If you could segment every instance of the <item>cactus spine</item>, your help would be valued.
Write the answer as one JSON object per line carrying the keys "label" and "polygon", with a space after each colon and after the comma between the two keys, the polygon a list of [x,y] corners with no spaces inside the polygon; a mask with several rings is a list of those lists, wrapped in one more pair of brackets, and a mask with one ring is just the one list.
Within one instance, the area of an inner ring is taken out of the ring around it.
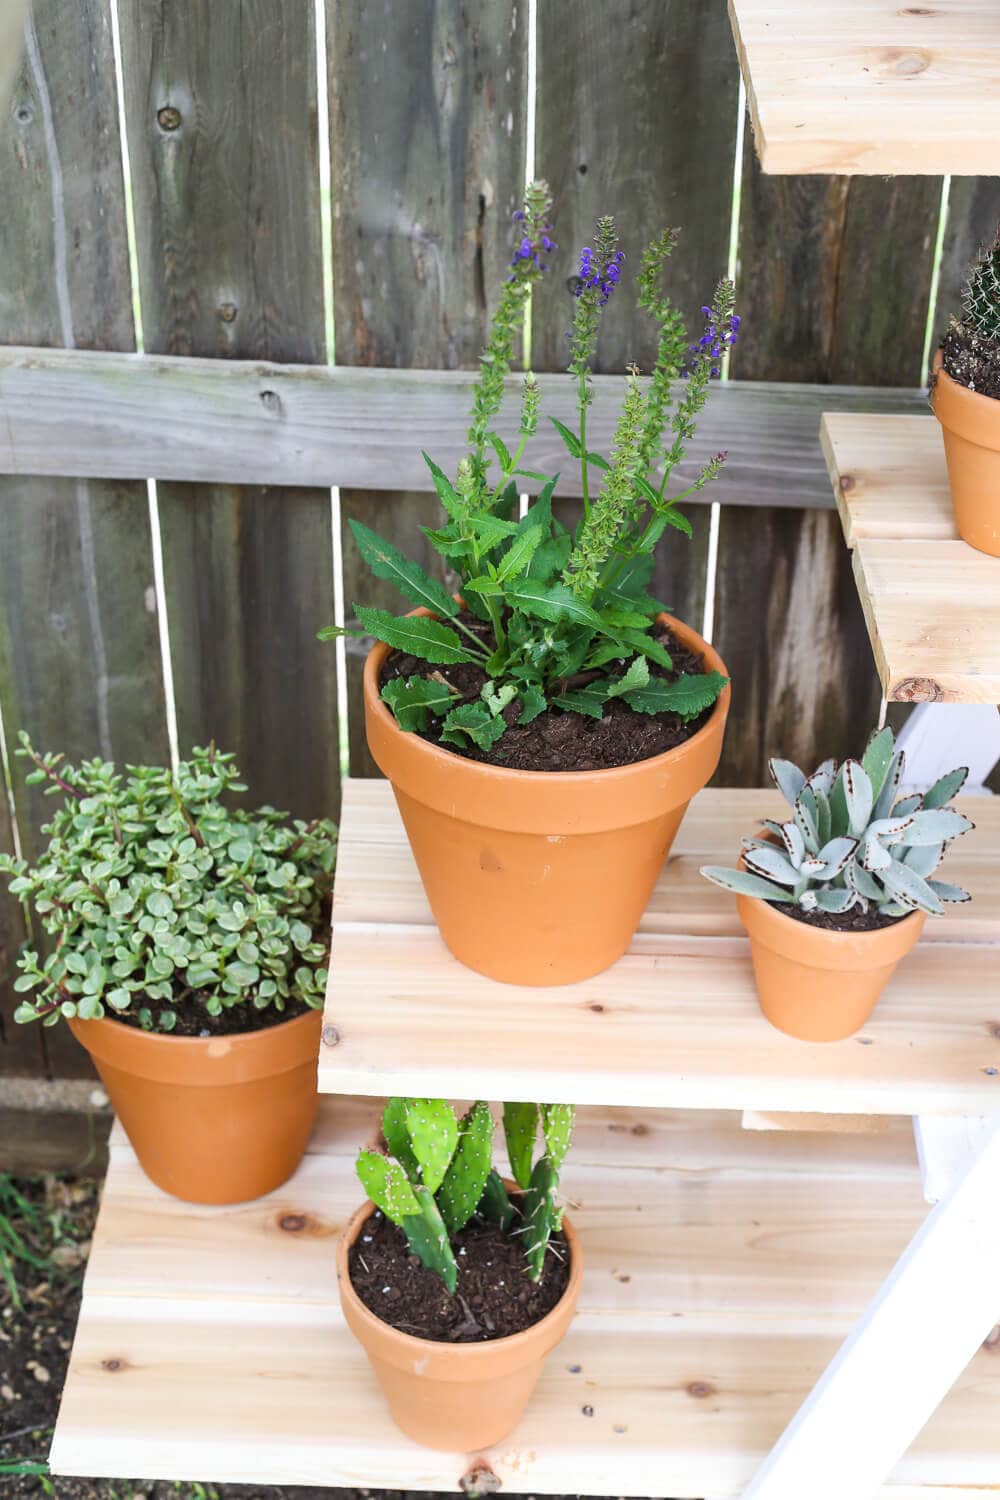
{"label": "cactus spine", "polygon": [[1000,231],[990,247],[982,251],[970,273],[962,294],[964,320],[969,327],[983,339],[991,343],[1000,343]]}

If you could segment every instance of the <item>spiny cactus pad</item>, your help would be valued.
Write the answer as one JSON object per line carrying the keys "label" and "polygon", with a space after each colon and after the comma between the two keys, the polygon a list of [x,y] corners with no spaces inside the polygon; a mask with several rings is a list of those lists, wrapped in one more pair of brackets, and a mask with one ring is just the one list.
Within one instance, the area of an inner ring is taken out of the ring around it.
{"label": "spiny cactus pad", "polygon": [[535,1103],[507,1102],[503,1108],[503,1122],[508,1156],[514,1177],[520,1187],[527,1190],[531,1181],[532,1163],[538,1124],[538,1107]]}
{"label": "spiny cactus pad", "polygon": [[546,1146],[546,1153],[558,1172],[569,1149],[575,1117],[575,1109],[573,1105],[559,1104],[541,1105],[542,1128]]}
{"label": "spiny cactus pad", "polygon": [[382,1131],[389,1152],[401,1165],[412,1183],[419,1183],[421,1179],[419,1165],[411,1143],[407,1121],[407,1100],[395,1096],[387,1102],[382,1119]]}
{"label": "spiny cactus pad", "polygon": [[530,1277],[534,1281],[540,1281],[551,1236],[561,1221],[561,1214],[556,1201],[559,1178],[558,1168],[547,1155],[540,1158],[533,1169],[523,1208],[524,1222],[525,1253]]}
{"label": "spiny cactus pad", "polygon": [[417,1160],[421,1183],[433,1193],[440,1187],[458,1143],[458,1124],[454,1111],[446,1101],[434,1099],[413,1099],[406,1102],[406,1124],[413,1152]]}
{"label": "spiny cactus pad", "polygon": [[419,1213],[419,1204],[412,1188],[399,1164],[376,1152],[363,1150],[359,1155],[356,1164],[357,1174],[368,1197],[392,1222],[402,1226],[407,1216]]}
{"label": "spiny cactus pad", "polygon": [[505,1231],[509,1231],[514,1224],[515,1213],[502,1178],[496,1169],[491,1168],[486,1181],[478,1210],[486,1219]]}
{"label": "spiny cactus pad", "polygon": [[458,1143],[438,1193],[438,1203],[449,1234],[454,1236],[466,1225],[480,1204],[491,1166],[494,1123],[488,1104],[478,1100],[460,1121]]}
{"label": "spiny cactus pad", "polygon": [[964,322],[983,339],[992,343],[1000,342],[1000,233],[992,245],[981,253],[972,269],[962,294]]}

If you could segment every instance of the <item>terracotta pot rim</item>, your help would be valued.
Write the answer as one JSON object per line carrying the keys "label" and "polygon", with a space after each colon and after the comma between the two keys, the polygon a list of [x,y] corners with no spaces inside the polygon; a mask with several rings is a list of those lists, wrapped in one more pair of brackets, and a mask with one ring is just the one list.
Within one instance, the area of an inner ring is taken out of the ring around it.
{"label": "terracotta pot rim", "polygon": [[287,1072],[303,1065],[305,1056],[312,1048],[305,1045],[310,1033],[322,1025],[322,1010],[313,1009],[278,1024],[250,1031],[204,1037],[178,1037],[165,1033],[147,1032],[116,1021],[111,1016],[87,1021],[74,1016],[67,1021],[75,1037],[100,1062],[150,1080],[191,1086],[216,1087]]}
{"label": "terracotta pot rim", "polygon": [[942,427],[980,448],[994,452],[1000,450],[1000,398],[974,391],[954,380],[944,368],[940,349],[933,365],[935,378],[931,399],[934,413]]}
{"label": "terracotta pot rim", "polygon": [[901,930],[916,919],[926,915],[917,910],[911,911],[906,916],[894,919],[890,926],[864,931],[847,931],[818,927],[802,922],[786,913],[775,909],[775,903],[759,897],[742,896],[741,900],[748,902],[756,909],[770,908],[770,917],[777,920],[790,931],[793,925],[797,929],[803,929],[813,937],[834,945],[842,939],[861,940],[884,938],[889,934]]}
{"label": "terracotta pot rim", "polygon": [[570,1276],[559,1300],[544,1317],[518,1333],[482,1342],[460,1343],[427,1339],[398,1330],[370,1310],[357,1294],[350,1277],[348,1255],[364,1224],[377,1205],[366,1199],[352,1215],[339,1238],[336,1255],[338,1276],[342,1296],[350,1300],[353,1314],[359,1321],[382,1337],[388,1334],[401,1351],[411,1351],[416,1358],[430,1351],[450,1351],[464,1361],[483,1360],[527,1347],[536,1341],[562,1317],[568,1300],[576,1301],[583,1272],[583,1263],[578,1236],[570,1220],[564,1217],[561,1227],[569,1243],[571,1258]]}
{"label": "terracotta pot rim", "polygon": [[313,1015],[323,1013],[318,1009],[311,1008],[304,1013],[289,1018],[281,1022],[244,1031],[214,1034],[205,1037],[177,1036],[170,1033],[158,1031],[147,1031],[137,1026],[130,1026],[118,1020],[116,1016],[108,1014],[98,1020],[86,1021],[79,1017],[70,1018],[83,1025],[103,1026],[106,1021],[118,1028],[143,1040],[138,1045],[157,1045],[168,1044],[173,1047],[187,1046],[192,1049],[205,1048],[210,1042],[223,1040],[234,1044],[249,1043],[250,1039],[259,1037],[264,1033],[273,1034],[284,1033],[295,1024],[308,1022]]}
{"label": "terracotta pot rim", "polygon": [[[415,742],[412,753],[424,758],[430,765],[467,767],[472,774],[511,785],[518,783],[559,787],[582,783],[583,778],[606,784],[621,778],[638,778],[701,746],[716,732],[718,718],[728,713],[731,696],[731,681],[727,681],[719,695],[705,724],[685,741],[657,755],[626,765],[587,771],[549,771],[521,770],[472,760],[456,752],[431,743],[418,734],[401,730],[394,716],[381,698],[378,688],[378,673],[391,647],[377,640],[367,655],[364,671],[364,689],[370,713],[374,714],[387,730]],[[701,650],[708,671],[717,670],[728,679],[729,674],[718,652],[692,627],[663,610],[656,616],[657,623],[667,623],[685,645]],[[430,616],[432,612],[423,607],[409,612],[413,615]]]}

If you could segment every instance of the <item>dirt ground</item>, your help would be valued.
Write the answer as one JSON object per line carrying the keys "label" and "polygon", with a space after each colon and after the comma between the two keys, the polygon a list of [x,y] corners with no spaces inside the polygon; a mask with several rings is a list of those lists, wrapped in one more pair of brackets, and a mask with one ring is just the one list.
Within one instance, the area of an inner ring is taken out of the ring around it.
{"label": "dirt ground", "polygon": [[[56,1417],[79,1307],[81,1285],[98,1205],[99,1184],[92,1180],[50,1176],[22,1180],[0,1173],[0,1492],[5,1500],[20,1500],[24,1497],[55,1496],[59,1500],[312,1500],[336,1496],[343,1500],[397,1500],[410,1493],[289,1486],[251,1485],[59,1478],[48,1475],[46,1458]],[[428,1500],[428,1496],[413,1494],[412,1500]]]}

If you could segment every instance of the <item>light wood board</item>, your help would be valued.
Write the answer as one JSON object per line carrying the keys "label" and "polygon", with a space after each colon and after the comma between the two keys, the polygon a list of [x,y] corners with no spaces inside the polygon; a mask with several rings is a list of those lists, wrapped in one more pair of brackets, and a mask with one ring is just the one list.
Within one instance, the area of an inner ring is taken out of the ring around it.
{"label": "light wood board", "polygon": [[[376,1100],[325,1100],[312,1149],[290,1184],[258,1202],[218,1210],[182,1204],[150,1185],[117,1130],[51,1460],[55,1474],[449,1490],[477,1461],[488,1464],[507,1492],[731,1497],[739,1493],[912,1235],[925,1212],[911,1134],[900,1122],[879,1136],[750,1135],[735,1115],[653,1111],[583,1111],[562,1184],[587,1257],[580,1311],[567,1339],[552,1357],[522,1425],[486,1455],[434,1454],[401,1437],[387,1416],[363,1354],[343,1325],[336,1294],[333,1240],[360,1198],[351,1159],[376,1128]],[[1000,1364],[986,1351],[979,1355],[881,1493],[893,1500],[945,1500],[956,1486],[987,1485],[1000,1473],[1000,1442],[994,1417],[1000,1393]]]}
{"label": "light wood board", "polygon": [[747,90],[756,146],[764,172],[858,174],[994,174],[997,170],[996,142],[1000,131],[1000,14],[993,0],[934,0],[934,4],[905,6],[894,0],[840,0],[835,4],[804,4],[791,0],[730,0],[730,14]]}
{"label": "light wood board", "polygon": [[[258,360],[215,359],[0,347],[0,474],[88,475],[230,484],[355,487],[380,491],[434,491],[420,450],[424,448],[450,473],[466,449],[472,374],[460,371],[277,364]],[[708,458],[723,448],[730,454],[719,480],[692,499],[730,504],[828,508],[830,500],[815,432],[823,409],[918,412],[926,398],[921,391],[752,381],[722,383],[714,391],[676,479],[688,483]],[[565,463],[565,449],[547,421],[525,451],[530,467],[549,474],[561,471],[560,495],[580,494],[578,466]],[[623,390],[621,375],[597,375],[587,430],[595,447],[606,451],[611,441]],[[574,421],[573,386],[561,373],[539,376],[543,410],[569,422]],[[520,396],[514,379],[498,430],[516,429]]]}
{"label": "light wood board", "polygon": [[821,439],[847,542],[853,549],[854,572],[884,695],[893,701],[1000,703],[1000,564],[957,538],[939,427],[933,417],[827,413],[822,418]]}
{"label": "light wood board", "polygon": [[969,886],[976,899],[927,924],[925,940],[896,972],[873,1019],[858,1038],[824,1046],[797,1042],[772,1028],[759,1012],[746,941],[731,898],[698,875],[703,863],[732,863],[742,834],[783,805],[776,792],[707,790],[693,801],[629,953],[607,972],[583,983],[553,988],[516,987],[493,982],[463,967],[446,949],[433,922],[387,782],[346,782],[334,906],[333,948],[319,1067],[320,1089],[334,1093],[475,1094],[494,1099],[555,1099],[582,1103],[854,1114],[977,1113],[1000,1108],[1000,804],[988,797],[964,799],[977,829],[953,846],[949,878]]}

